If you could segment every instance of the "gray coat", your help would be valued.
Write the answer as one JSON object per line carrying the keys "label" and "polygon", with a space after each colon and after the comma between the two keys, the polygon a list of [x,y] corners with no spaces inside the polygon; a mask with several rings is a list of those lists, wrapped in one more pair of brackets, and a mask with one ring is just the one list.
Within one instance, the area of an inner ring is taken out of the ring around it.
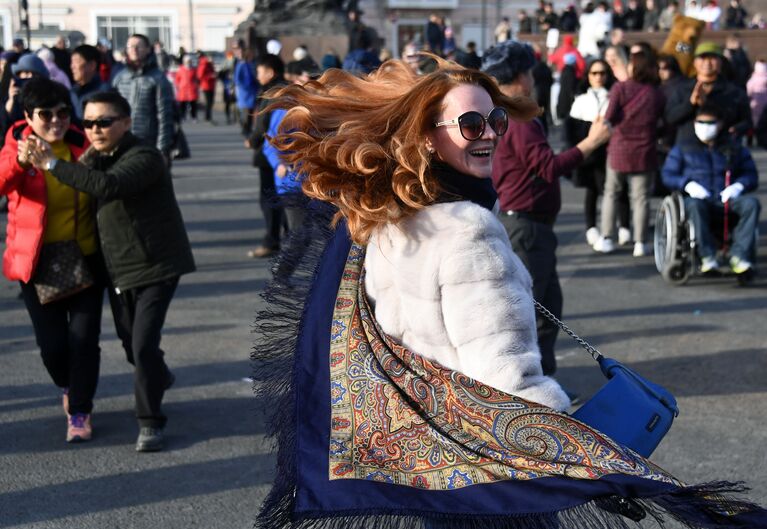
{"label": "gray coat", "polygon": [[132,132],[149,145],[154,145],[165,154],[169,153],[173,144],[174,136],[174,103],[173,88],[162,71],[158,68],[154,54],[150,54],[145,65],[138,69],[128,66],[120,71],[113,80],[113,86],[129,103],[132,109],[131,116],[133,121]]}

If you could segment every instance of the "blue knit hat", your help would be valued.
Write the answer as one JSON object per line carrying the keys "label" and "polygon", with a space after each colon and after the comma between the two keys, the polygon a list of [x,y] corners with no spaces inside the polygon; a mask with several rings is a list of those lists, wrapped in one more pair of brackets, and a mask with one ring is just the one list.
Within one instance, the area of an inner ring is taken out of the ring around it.
{"label": "blue knit hat", "polygon": [[512,40],[507,40],[486,51],[483,57],[483,61],[481,71],[495,78],[499,84],[507,84],[513,82],[517,75],[529,71],[535,64],[535,57],[532,46],[529,43]]}
{"label": "blue knit hat", "polygon": [[21,72],[32,72],[46,79],[50,77],[50,74],[43,61],[34,54],[29,53],[22,56],[16,63],[12,65],[12,74],[17,75]]}

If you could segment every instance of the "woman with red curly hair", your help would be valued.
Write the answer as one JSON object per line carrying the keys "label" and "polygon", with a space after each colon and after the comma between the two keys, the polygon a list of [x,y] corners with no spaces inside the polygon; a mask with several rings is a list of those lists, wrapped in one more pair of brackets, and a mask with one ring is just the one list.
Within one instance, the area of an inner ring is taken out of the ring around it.
{"label": "woman with red curly hair", "polygon": [[[303,192],[314,201],[305,230],[311,230],[313,241],[289,282],[278,274],[265,295],[270,307],[256,319],[257,342],[253,354],[257,395],[270,405],[272,432],[279,442],[276,479],[256,521],[256,528],[389,528],[436,527],[453,529],[618,527],[621,515],[639,518],[646,512],[633,498],[650,498],[682,518],[695,507],[688,506],[688,497],[710,493],[700,487],[687,492],[674,478],[633,452],[560,411],[570,406],[562,387],[541,372],[530,277],[512,250],[506,232],[494,213],[497,197],[490,181],[495,146],[511,119],[528,120],[538,113],[537,104],[525,97],[505,97],[490,76],[435,58],[436,71],[419,77],[402,61],[390,61],[364,78],[331,68],[317,80],[272,91],[270,108],[288,109],[273,143],[283,154],[283,160],[303,177]],[[287,250],[278,259],[292,259]]]}

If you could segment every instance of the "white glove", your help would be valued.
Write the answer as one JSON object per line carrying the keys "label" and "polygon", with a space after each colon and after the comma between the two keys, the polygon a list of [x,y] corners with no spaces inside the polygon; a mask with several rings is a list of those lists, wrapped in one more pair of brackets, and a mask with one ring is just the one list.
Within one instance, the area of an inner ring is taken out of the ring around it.
{"label": "white glove", "polygon": [[691,180],[685,185],[684,190],[689,196],[695,199],[705,199],[710,197],[710,192],[704,187],[698,183]]}
{"label": "white glove", "polygon": [[739,183],[735,183],[726,187],[720,194],[721,202],[724,203],[728,202],[729,200],[738,198],[743,192],[744,188],[743,184]]}

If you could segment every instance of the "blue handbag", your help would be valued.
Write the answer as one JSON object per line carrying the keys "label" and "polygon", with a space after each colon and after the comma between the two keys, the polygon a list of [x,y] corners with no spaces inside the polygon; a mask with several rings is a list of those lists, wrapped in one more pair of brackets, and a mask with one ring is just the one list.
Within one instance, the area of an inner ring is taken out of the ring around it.
{"label": "blue handbag", "polygon": [[577,335],[540,304],[535,302],[538,311],[572,337],[599,363],[602,372],[609,380],[600,390],[572,414],[573,417],[603,433],[616,442],[628,447],[644,457],[649,457],[669,430],[675,417],[679,414],[676,399],[668,390],[644,378],[637,373],[613,359],[605,357],[597,350]]}

